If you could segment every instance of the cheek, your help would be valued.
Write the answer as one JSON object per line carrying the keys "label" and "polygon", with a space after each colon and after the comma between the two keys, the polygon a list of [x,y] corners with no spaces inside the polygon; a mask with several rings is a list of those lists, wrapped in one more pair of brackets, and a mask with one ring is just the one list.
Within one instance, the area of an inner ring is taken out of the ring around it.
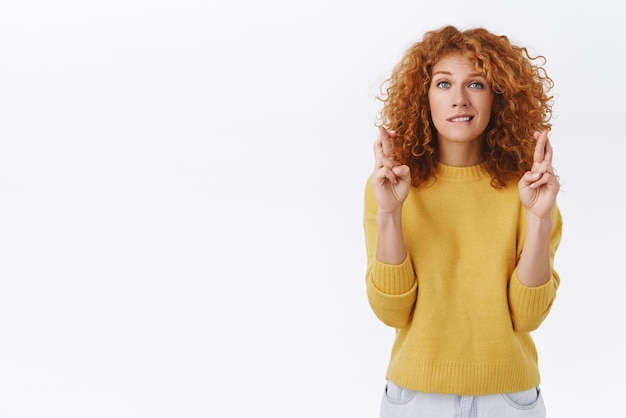
{"label": "cheek", "polygon": [[443,123],[441,118],[438,118],[436,114],[432,112],[432,108],[431,110],[431,114],[430,121],[431,127],[433,127],[435,131],[440,131],[444,128]]}
{"label": "cheek", "polygon": [[493,112],[494,102],[495,98],[494,100],[493,94],[489,99],[485,101],[485,107],[486,111],[490,114]]}
{"label": "cheek", "polygon": [[439,108],[437,101],[435,97],[429,93],[428,97],[429,107],[429,112],[433,120],[436,120],[441,114],[442,113]]}
{"label": "cheek", "polygon": [[437,130],[443,129],[443,120],[449,116],[449,108],[445,105],[444,100],[441,95],[433,94],[431,89],[428,93],[428,100],[429,112],[432,126]]}
{"label": "cheek", "polygon": [[493,102],[491,101],[486,101],[481,104],[480,112],[482,121],[485,125],[488,124],[488,123],[492,116],[493,110]]}

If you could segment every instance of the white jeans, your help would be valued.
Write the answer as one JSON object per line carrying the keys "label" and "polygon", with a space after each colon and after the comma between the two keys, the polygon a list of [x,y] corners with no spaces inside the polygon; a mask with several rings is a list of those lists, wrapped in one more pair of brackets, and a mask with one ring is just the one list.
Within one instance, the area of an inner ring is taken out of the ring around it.
{"label": "white jeans", "polygon": [[524,391],[511,393],[477,396],[464,396],[418,392],[402,388],[388,380],[382,401],[380,417],[385,418],[545,418],[546,412],[542,396],[538,387]]}

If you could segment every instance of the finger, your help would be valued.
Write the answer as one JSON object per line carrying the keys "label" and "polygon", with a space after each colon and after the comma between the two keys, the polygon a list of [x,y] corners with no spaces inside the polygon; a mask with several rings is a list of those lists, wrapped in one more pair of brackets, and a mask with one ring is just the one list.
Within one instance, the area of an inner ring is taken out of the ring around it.
{"label": "finger", "polygon": [[408,165],[401,165],[399,166],[395,166],[392,170],[392,171],[399,179],[408,183],[412,182],[411,181],[410,169],[409,169]]}
{"label": "finger", "polygon": [[383,167],[375,170],[370,178],[370,183],[375,187],[385,186],[387,182],[394,184],[395,180],[395,176],[390,179],[386,168]]}
{"label": "finger", "polygon": [[554,175],[550,173],[544,173],[538,180],[530,184],[530,187],[534,189],[542,186],[551,184],[558,188],[560,186],[558,181]]}
{"label": "finger", "polygon": [[530,184],[530,187],[533,188],[537,188],[547,182],[547,177],[548,177],[545,173],[541,175],[540,176],[537,180]]}
{"label": "finger", "polygon": [[527,187],[538,180],[541,177],[542,173],[538,172],[533,172],[529,171],[525,173],[524,174],[520,180],[520,184],[525,187]]}
{"label": "finger", "polygon": [[533,189],[538,187],[541,183],[543,179],[547,174],[538,172],[531,172],[529,171],[524,174],[520,180],[519,184],[520,188],[525,188],[527,187]]}
{"label": "finger", "polygon": [[375,168],[379,168],[384,166],[389,168],[393,168],[396,165],[394,160],[383,152],[382,140],[378,139],[374,145],[375,163]]}
{"label": "finger", "polygon": [[533,158],[533,162],[538,163],[543,162],[545,155],[545,144],[547,137],[546,131],[542,131],[540,132],[535,132],[534,137],[536,139],[536,143]]}
{"label": "finger", "polygon": [[553,149],[549,140],[550,139],[546,139],[545,154],[544,159],[550,163],[551,164],[552,163],[553,153]]}
{"label": "finger", "polygon": [[380,138],[378,138],[375,142],[373,146],[373,151],[375,159],[375,168],[381,167],[383,166],[382,161],[382,142]]}
{"label": "finger", "polygon": [[378,170],[379,174],[378,173],[377,177],[381,183],[381,184],[385,182],[387,180],[392,184],[396,185],[398,180],[397,177],[393,172],[392,168],[386,167],[382,167]]}
{"label": "finger", "polygon": [[531,170],[532,173],[549,173],[554,175],[555,174],[555,170],[551,164],[548,160],[545,160],[539,163],[534,163]]}
{"label": "finger", "polygon": [[379,135],[380,140],[381,138],[382,148],[383,154],[386,156],[391,156],[393,152],[390,139],[396,133],[393,131],[389,131],[382,126],[380,126],[379,129],[380,134]]}

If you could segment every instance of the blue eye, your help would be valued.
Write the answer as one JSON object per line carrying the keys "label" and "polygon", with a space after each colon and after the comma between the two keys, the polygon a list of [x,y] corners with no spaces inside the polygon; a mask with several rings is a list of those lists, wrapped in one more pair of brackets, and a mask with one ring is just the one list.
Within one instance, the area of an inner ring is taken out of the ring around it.
{"label": "blue eye", "polygon": [[450,83],[446,81],[442,81],[438,83],[437,82],[437,87],[442,88],[448,88],[450,87]]}
{"label": "blue eye", "polygon": [[470,88],[473,88],[480,89],[484,88],[484,85],[481,83],[477,82],[473,82],[469,84]]}

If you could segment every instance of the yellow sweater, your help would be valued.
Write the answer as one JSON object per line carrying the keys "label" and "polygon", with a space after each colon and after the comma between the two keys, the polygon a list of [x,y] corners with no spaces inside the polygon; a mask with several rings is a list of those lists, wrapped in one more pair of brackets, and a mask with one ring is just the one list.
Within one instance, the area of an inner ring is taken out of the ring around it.
{"label": "yellow sweater", "polygon": [[[551,309],[559,283],[559,277],[553,268],[551,279],[544,285],[532,288],[522,285],[516,274],[516,264],[521,253],[525,230],[525,210],[520,201],[516,183],[500,190],[490,186],[490,176],[481,166],[455,167],[439,165],[435,181],[411,190],[403,206],[402,225],[407,257],[401,265],[383,264],[376,259],[377,226],[375,221],[377,206],[371,185],[366,185],[364,222],[368,263],[366,275],[367,296],[374,313],[384,323],[397,329],[386,378],[401,386],[417,391],[466,395],[479,395],[526,390],[540,383],[536,349],[530,333],[538,327]],[[562,225],[560,212],[555,205],[551,238],[551,265],[561,236]]]}

